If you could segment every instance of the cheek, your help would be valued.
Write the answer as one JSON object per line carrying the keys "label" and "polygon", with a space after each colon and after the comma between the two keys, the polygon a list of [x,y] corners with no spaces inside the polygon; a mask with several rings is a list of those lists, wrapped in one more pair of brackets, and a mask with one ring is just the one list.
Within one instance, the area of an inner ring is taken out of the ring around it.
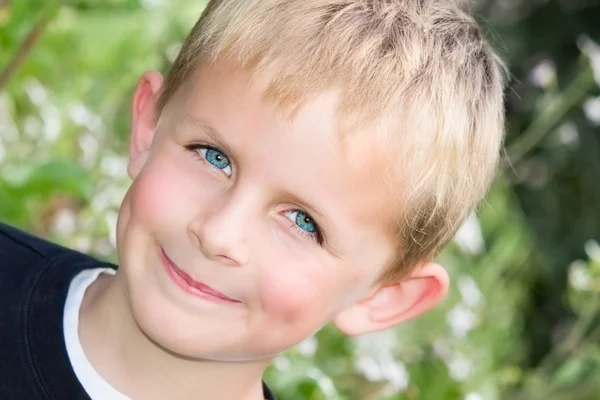
{"label": "cheek", "polygon": [[332,304],[335,297],[335,286],[328,283],[328,277],[307,273],[298,266],[293,266],[273,272],[261,279],[261,286],[259,290],[263,312],[271,319],[281,324],[287,325],[310,318],[317,319],[316,323],[327,321],[330,311],[328,305]]}
{"label": "cheek", "polygon": [[150,222],[154,222],[159,210],[163,211],[166,200],[164,194],[157,186],[160,184],[160,180],[153,179],[148,175],[140,175],[138,179],[132,186],[131,199],[131,204],[132,214],[134,218]]}
{"label": "cheek", "polygon": [[176,212],[187,209],[181,203],[184,199],[189,197],[182,193],[182,188],[190,186],[183,183],[173,167],[158,164],[156,165],[147,165],[142,171],[132,185],[130,192],[131,217],[140,222],[153,226],[160,225],[161,221],[168,220],[174,218]]}

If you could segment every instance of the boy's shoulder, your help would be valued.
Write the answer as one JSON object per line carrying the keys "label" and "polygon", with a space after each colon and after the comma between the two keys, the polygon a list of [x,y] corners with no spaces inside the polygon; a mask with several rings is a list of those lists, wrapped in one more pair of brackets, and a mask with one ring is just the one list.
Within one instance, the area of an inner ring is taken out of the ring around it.
{"label": "boy's shoulder", "polygon": [[79,265],[82,263],[93,263],[97,266],[106,266],[105,264],[87,255],[51,242],[21,230],[17,228],[0,222],[0,285],[2,285],[4,279],[2,277],[9,273],[22,274],[35,274],[40,272],[44,265],[59,264],[63,262],[73,265]]}
{"label": "boy's shoulder", "polygon": [[70,283],[77,274],[86,269],[111,266],[89,256],[52,243],[10,226],[0,223],[0,305],[0,373],[0,399],[36,399],[40,398],[55,399],[89,399],[73,373],[63,340],[62,323],[65,301]]}
{"label": "boy's shoulder", "polygon": [[28,260],[40,260],[44,259],[47,260],[65,251],[71,251],[67,249],[8,225],[0,222],[0,260],[2,260],[2,264],[7,265],[6,261],[14,259],[17,260],[21,258]]}
{"label": "boy's shoulder", "polygon": [[[68,284],[77,274],[85,269],[101,267],[115,267],[110,264],[98,260],[85,254],[67,248],[38,237],[14,227],[0,223],[0,299],[3,303],[14,301],[21,302],[34,291],[45,290],[46,294],[53,292],[56,287],[47,287],[54,286],[59,282]],[[66,295],[66,293],[57,293],[57,295]]]}

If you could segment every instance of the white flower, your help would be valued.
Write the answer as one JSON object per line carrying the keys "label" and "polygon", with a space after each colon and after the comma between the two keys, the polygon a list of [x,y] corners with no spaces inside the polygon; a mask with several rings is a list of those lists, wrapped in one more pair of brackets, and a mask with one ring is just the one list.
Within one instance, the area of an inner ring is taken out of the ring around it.
{"label": "white flower", "polygon": [[355,369],[361,373],[366,379],[372,382],[375,382],[383,380],[383,375],[382,370],[380,366],[374,358],[369,356],[360,356],[355,362]]}
{"label": "white flower", "polygon": [[390,385],[396,391],[405,389],[408,385],[409,381],[409,376],[404,364],[393,357],[393,351],[395,347],[397,339],[394,330],[389,330],[360,336],[354,339],[356,352],[359,355],[355,362],[355,369],[364,375],[370,381],[378,382],[387,381]]}
{"label": "white flower", "polygon": [[533,85],[543,88],[550,86],[551,83],[555,81],[556,77],[556,70],[554,64],[551,60],[543,60],[533,67],[529,74],[529,78]]}
{"label": "white flower", "polygon": [[457,381],[463,381],[467,379],[471,375],[472,371],[472,365],[471,361],[466,358],[462,356],[456,356],[448,363],[449,373],[452,378]]}
{"label": "white flower", "polygon": [[24,86],[25,93],[27,94],[32,104],[36,105],[36,106],[40,107],[48,101],[48,96],[46,88],[38,81],[36,79],[31,78]]}
{"label": "white flower", "polygon": [[109,177],[116,178],[124,178],[126,175],[128,161],[125,157],[112,154],[106,154],[100,162],[100,166],[101,172],[105,175]]}
{"label": "white flower", "polygon": [[313,379],[314,379],[320,389],[327,398],[337,398],[338,394],[333,383],[329,377],[325,375],[322,371],[316,368],[312,367],[307,370],[307,375]]}
{"label": "white flower", "polygon": [[101,126],[102,122],[100,117],[94,114],[86,107],[82,104],[75,104],[69,107],[68,112],[73,122],[78,125],[86,127],[88,130],[93,131],[97,129]]}
{"label": "white flower", "polygon": [[395,330],[386,330],[377,332],[354,337],[353,340],[357,354],[366,355],[377,357],[383,357],[390,353],[396,345],[397,340]]}
{"label": "white flower", "polygon": [[482,294],[473,278],[467,275],[460,275],[457,281],[458,288],[460,292],[464,302],[470,307],[474,308],[480,305],[483,297]]}
{"label": "white flower", "polygon": [[454,241],[465,254],[481,254],[485,249],[485,243],[483,238],[479,221],[475,214],[471,213],[457,231],[453,239]]}
{"label": "white flower", "polygon": [[163,4],[163,0],[142,0],[142,5],[147,9],[156,8]]}
{"label": "white flower", "polygon": [[376,359],[369,356],[361,356],[355,363],[355,369],[361,373],[366,379],[372,382],[381,382],[386,381],[397,391],[407,389],[409,382],[409,375],[404,364],[400,361],[394,359],[388,355],[387,357]]}
{"label": "white flower", "polygon": [[382,370],[384,378],[386,379],[395,390],[403,390],[407,388],[409,383],[409,376],[405,366],[401,361],[395,360],[390,357],[382,362]]}
{"label": "white flower", "polygon": [[466,336],[468,332],[472,330],[476,325],[477,327],[478,320],[477,316],[468,308],[461,303],[450,310],[447,315],[447,321],[450,327],[452,332],[455,337],[462,338]]}
{"label": "white flower", "polygon": [[311,336],[306,339],[297,345],[296,348],[300,354],[307,356],[313,356],[316,352],[318,347],[318,343],[315,337]]}
{"label": "white flower", "polygon": [[435,355],[446,362],[450,360],[452,353],[452,351],[450,347],[446,341],[442,339],[438,339],[433,342],[433,351]]}
{"label": "white flower", "polygon": [[469,393],[465,396],[464,400],[484,400],[482,396],[478,393],[472,392],[470,393]]}
{"label": "white flower", "polygon": [[40,115],[43,122],[43,127],[42,131],[44,138],[50,142],[55,141],[59,136],[62,128],[62,124],[61,117],[59,110],[53,105],[49,103],[44,103],[40,108]]}
{"label": "white flower", "polygon": [[588,270],[587,266],[584,262],[580,260],[576,260],[569,265],[568,272],[568,282],[574,289],[579,290],[589,290],[592,286],[592,278]]}
{"label": "white flower", "polygon": [[59,210],[56,214],[54,218],[53,224],[53,228],[55,232],[62,236],[67,236],[73,234],[76,228],[76,218],[75,213],[70,209],[64,208]]}
{"label": "white flower", "polygon": [[559,141],[564,145],[572,145],[577,144],[579,140],[579,136],[576,124],[572,121],[568,121],[560,125],[557,132]]}
{"label": "white flower", "polygon": [[93,166],[95,164],[95,160],[99,150],[99,144],[97,139],[89,132],[85,132],[78,136],[80,137],[78,139],[79,146],[83,154],[82,158],[83,164],[89,167]]}
{"label": "white flower", "polygon": [[600,245],[594,240],[588,240],[584,245],[584,249],[586,253],[591,260],[600,262]]}
{"label": "white flower", "polygon": [[165,54],[168,60],[172,63],[174,62],[181,49],[182,45],[182,43],[180,42],[176,42],[166,47]]}
{"label": "white flower", "polygon": [[586,116],[589,121],[595,126],[600,126],[600,97],[594,97],[596,98],[591,98],[585,101],[583,105],[583,109]]}
{"label": "white flower", "polygon": [[23,132],[29,137],[34,139],[38,138],[41,130],[41,124],[39,119],[33,116],[29,115],[23,119]]}
{"label": "white flower", "polygon": [[278,354],[273,360],[273,365],[277,370],[281,371],[285,371],[290,369],[291,365],[289,358],[282,354]]}

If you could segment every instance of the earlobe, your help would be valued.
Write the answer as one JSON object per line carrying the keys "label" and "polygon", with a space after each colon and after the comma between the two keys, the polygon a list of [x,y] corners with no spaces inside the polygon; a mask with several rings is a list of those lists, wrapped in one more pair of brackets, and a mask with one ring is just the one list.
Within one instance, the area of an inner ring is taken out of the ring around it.
{"label": "earlobe", "polygon": [[427,263],[414,270],[410,275],[399,282],[382,285],[374,290],[369,296],[361,300],[345,310],[336,317],[333,322],[341,331],[349,335],[358,335],[382,330],[392,327],[417,316],[431,309],[441,301],[447,292],[449,284],[448,274],[442,266],[432,263]]}
{"label": "earlobe", "polygon": [[154,135],[157,121],[156,110],[156,103],[160,94],[163,82],[163,77],[159,72],[153,71],[148,71],[142,75],[135,90],[132,103],[132,119],[129,155],[128,174],[133,180],[142,168],[146,161]]}

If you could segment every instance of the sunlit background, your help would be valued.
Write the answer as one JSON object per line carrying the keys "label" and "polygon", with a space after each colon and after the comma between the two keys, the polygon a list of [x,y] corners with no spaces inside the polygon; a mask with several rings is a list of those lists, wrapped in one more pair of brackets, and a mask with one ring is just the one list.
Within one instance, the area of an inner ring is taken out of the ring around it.
{"label": "sunlit background", "polygon": [[[283,400],[334,399],[381,400],[387,399],[460,400],[527,399],[600,399],[599,295],[600,287],[600,34],[600,2],[589,0],[481,0],[472,2],[485,27],[486,34],[510,67],[511,79],[507,93],[507,146],[502,169],[490,194],[477,213],[469,217],[440,259],[449,267],[453,280],[452,293],[436,311],[392,331],[354,339],[345,338],[329,327],[277,359],[265,378]],[[118,207],[129,182],[125,169],[130,97],[137,78],[147,68],[166,70],[205,3],[192,0],[0,0],[0,220],[104,259],[115,260],[115,229]]]}

